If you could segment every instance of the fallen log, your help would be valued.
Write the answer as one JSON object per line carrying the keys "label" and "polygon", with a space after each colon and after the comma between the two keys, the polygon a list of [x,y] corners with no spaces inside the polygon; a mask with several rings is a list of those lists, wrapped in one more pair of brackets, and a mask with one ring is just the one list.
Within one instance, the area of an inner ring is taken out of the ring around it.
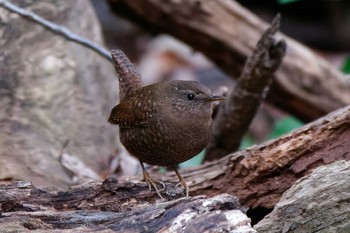
{"label": "fallen log", "polygon": [[34,187],[29,181],[22,181],[0,185],[0,228],[3,233],[16,231],[25,232],[49,232],[57,230],[61,232],[178,232],[203,232],[207,231],[224,232],[256,232],[250,225],[250,219],[244,214],[245,209],[240,206],[238,199],[227,194],[223,194],[209,198],[202,196],[187,198],[178,198],[173,185],[165,199],[160,199],[149,192],[145,184],[129,182],[120,183],[115,179],[109,179],[103,182],[93,182],[73,187],[68,190],[60,190],[56,188],[42,188]]}

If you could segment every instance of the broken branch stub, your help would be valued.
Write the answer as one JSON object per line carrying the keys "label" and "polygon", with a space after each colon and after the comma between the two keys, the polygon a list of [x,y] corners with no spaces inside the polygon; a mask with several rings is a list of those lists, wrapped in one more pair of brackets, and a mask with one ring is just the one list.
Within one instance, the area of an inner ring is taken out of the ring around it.
{"label": "broken branch stub", "polygon": [[277,15],[272,22],[272,25],[263,34],[257,44],[254,52],[247,60],[241,75],[235,86],[225,101],[220,107],[216,118],[214,122],[212,137],[206,151],[206,160],[212,160],[217,159],[238,150],[240,143],[266,94],[267,88],[271,82],[274,73],[281,63],[285,54],[286,48],[286,42],[283,40],[276,41],[274,37],[279,28],[280,22],[280,15]]}

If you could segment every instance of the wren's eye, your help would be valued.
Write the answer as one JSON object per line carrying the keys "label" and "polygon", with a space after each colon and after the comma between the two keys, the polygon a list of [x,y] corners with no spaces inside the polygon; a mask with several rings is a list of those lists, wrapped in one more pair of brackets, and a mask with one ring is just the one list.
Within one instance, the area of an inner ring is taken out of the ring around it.
{"label": "wren's eye", "polygon": [[194,94],[187,94],[188,101],[189,100],[194,100],[195,97]]}

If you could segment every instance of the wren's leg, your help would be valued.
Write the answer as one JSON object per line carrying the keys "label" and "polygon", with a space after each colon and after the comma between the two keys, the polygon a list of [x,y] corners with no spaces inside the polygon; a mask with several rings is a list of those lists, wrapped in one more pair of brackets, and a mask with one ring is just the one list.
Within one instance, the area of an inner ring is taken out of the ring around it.
{"label": "wren's leg", "polygon": [[[155,183],[147,172],[144,166],[142,161],[140,159],[140,163],[143,171],[143,176],[144,176],[143,180],[148,184],[149,190],[150,192],[152,187],[153,186],[156,192],[159,196],[161,199],[162,197]],[[159,181],[159,182],[163,187],[162,191],[163,190],[165,189],[165,185],[164,183]]]}
{"label": "wren's leg", "polygon": [[181,184],[184,188],[184,190],[187,198],[188,196],[189,198],[189,186],[188,186],[183,178],[178,171],[176,166],[177,165],[173,166],[173,170],[174,169],[176,174],[179,179],[180,182],[177,185]]}

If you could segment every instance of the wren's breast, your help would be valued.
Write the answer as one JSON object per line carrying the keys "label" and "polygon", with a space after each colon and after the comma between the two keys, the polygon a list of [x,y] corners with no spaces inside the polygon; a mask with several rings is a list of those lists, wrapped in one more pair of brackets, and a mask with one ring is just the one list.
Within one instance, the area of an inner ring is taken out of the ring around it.
{"label": "wren's breast", "polygon": [[125,129],[120,129],[120,135],[121,141],[125,147],[130,153],[144,162],[149,164],[163,166],[169,166],[178,164],[192,158],[203,150],[209,141],[211,130],[211,124],[200,125],[198,124],[192,124],[184,126],[167,122],[160,121],[152,127]]}

